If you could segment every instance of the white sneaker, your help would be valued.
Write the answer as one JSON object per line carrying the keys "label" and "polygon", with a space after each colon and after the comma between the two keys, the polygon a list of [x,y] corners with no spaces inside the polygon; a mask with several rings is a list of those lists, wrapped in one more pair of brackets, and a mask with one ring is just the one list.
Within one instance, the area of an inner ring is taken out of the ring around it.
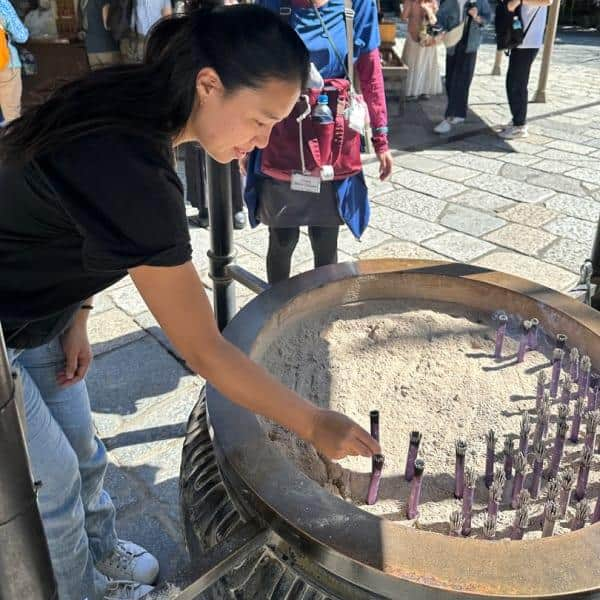
{"label": "white sneaker", "polygon": [[153,586],[147,585],[132,581],[119,581],[115,580],[109,582],[105,592],[104,600],[138,600],[150,593],[154,588]]}
{"label": "white sneaker", "polygon": [[451,125],[455,125],[462,124],[465,120],[465,118],[457,117],[449,117],[448,120],[449,121]]}
{"label": "white sneaker", "polygon": [[511,139],[524,138],[528,137],[528,131],[527,126],[509,126],[497,134],[504,139]]}
{"label": "white sneaker", "polygon": [[[120,581],[136,582],[144,584],[152,584],[156,580],[159,570],[159,565],[157,559],[150,553],[140,546],[131,542],[123,540],[118,540],[117,545],[111,554],[102,560],[96,563],[96,568],[102,573],[113,580]],[[128,598],[126,595],[122,598]]]}
{"label": "white sneaker", "polygon": [[452,128],[452,126],[449,120],[450,119],[445,119],[437,125],[434,129],[434,132],[440,134],[446,134],[450,132]]}

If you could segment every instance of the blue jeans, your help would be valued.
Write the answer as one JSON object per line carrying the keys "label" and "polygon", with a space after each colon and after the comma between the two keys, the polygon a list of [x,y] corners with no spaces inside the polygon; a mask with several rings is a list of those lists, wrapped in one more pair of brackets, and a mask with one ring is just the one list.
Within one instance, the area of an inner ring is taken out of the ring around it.
{"label": "blue jeans", "polygon": [[97,600],[103,597],[106,578],[94,569],[94,562],[109,554],[116,546],[115,510],[111,499],[102,486],[107,463],[106,449],[95,433],[86,386],[83,381],[64,389],[56,384],[56,374],[64,368],[65,359],[60,342],[57,338],[49,344],[25,351],[9,350],[9,358],[22,381],[26,424],[26,438],[34,479],[43,482],[38,494],[38,503],[48,543],[60,600]]}

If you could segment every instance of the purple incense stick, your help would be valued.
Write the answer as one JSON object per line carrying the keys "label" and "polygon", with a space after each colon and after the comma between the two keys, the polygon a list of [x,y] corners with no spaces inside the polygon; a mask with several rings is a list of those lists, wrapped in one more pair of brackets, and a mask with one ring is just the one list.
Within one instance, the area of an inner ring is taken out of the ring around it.
{"label": "purple incense stick", "polygon": [[525,354],[529,344],[529,334],[531,329],[531,325],[530,321],[526,320],[521,323],[521,335],[518,348],[517,355],[517,363],[522,363],[524,360]]}
{"label": "purple incense stick", "polygon": [[489,490],[489,495],[487,509],[489,515],[494,517],[494,519],[497,517],[499,506],[502,500],[503,490],[503,486],[500,482],[494,481]]}
{"label": "purple incense stick", "polygon": [[553,351],[552,366],[552,370],[550,388],[550,396],[554,398],[557,396],[559,381],[562,368],[562,364],[564,355],[564,350],[557,348]]}
{"label": "purple incense stick", "polygon": [[561,481],[561,489],[559,501],[561,511],[560,515],[563,519],[569,506],[574,480],[574,471],[572,467],[568,467],[562,474]]}
{"label": "purple incense stick", "polygon": [[514,441],[512,438],[506,437],[503,450],[504,458],[504,470],[505,478],[508,480],[512,479],[513,458],[514,452]]}
{"label": "purple incense stick", "polygon": [[571,379],[574,382],[578,381],[579,373],[579,360],[580,358],[579,351],[575,346],[570,350],[569,359],[569,371]]}
{"label": "purple incense stick", "polygon": [[500,359],[502,355],[502,349],[507,326],[508,320],[508,316],[503,312],[498,315],[499,326],[496,331],[496,336],[494,357],[497,359]]}
{"label": "purple incense stick", "polygon": [[600,491],[596,499],[595,508],[591,518],[591,522],[592,524],[597,523],[600,519]]}
{"label": "purple incense stick", "polygon": [[579,438],[579,434],[582,416],[584,408],[584,399],[579,397],[575,403],[574,414],[572,424],[571,431],[569,439],[573,443],[577,443]]}
{"label": "purple incense stick", "polygon": [[[371,410],[369,414],[370,418],[370,429],[371,435],[375,440],[379,442],[379,410]],[[372,474],[375,470],[375,456],[372,456]]]}
{"label": "purple incense stick", "polygon": [[542,537],[551,537],[554,533],[555,526],[556,522],[559,517],[560,508],[558,504],[552,500],[550,500],[545,503],[544,510],[544,519],[543,526]]}
{"label": "purple incense stick", "polygon": [[515,508],[519,509],[524,506],[529,506],[531,503],[531,497],[529,491],[526,489],[522,489],[519,493],[516,499],[516,504]]}
{"label": "purple incense stick", "polygon": [[544,452],[544,446],[542,441],[538,441],[533,447],[533,452],[534,458],[532,478],[530,492],[532,498],[537,498],[539,495],[541,484],[541,480],[543,468]]}
{"label": "purple incense stick", "polygon": [[483,534],[486,539],[494,539],[496,535],[496,531],[497,517],[489,514],[487,514],[484,519],[483,528]]}
{"label": "purple incense stick", "polygon": [[416,459],[414,465],[414,476],[411,482],[411,487],[407,509],[407,519],[415,519],[419,514],[418,508],[419,504],[422,484],[422,478],[425,467],[425,463],[423,459]]}
{"label": "purple incense stick", "polygon": [[578,392],[580,397],[587,398],[591,375],[591,361],[589,356],[585,355],[581,357],[580,363],[578,384],[579,388]]}
{"label": "purple incense stick", "polygon": [[556,477],[558,473],[560,463],[564,449],[568,427],[566,420],[559,420],[557,427],[557,433],[554,444],[550,468],[547,476],[551,479]]}
{"label": "purple incense stick", "polygon": [[464,536],[468,536],[471,532],[471,526],[472,512],[476,481],[476,471],[471,467],[467,467],[465,471],[465,483],[462,506],[463,521],[462,534]]}
{"label": "purple incense stick", "polygon": [[600,411],[587,412],[586,425],[586,432],[584,444],[594,452],[595,448],[595,444],[598,428],[599,423],[600,425]]}
{"label": "purple incense stick", "polygon": [[561,479],[558,477],[554,478],[551,478],[548,483],[546,489],[546,501],[558,501],[561,489]]}
{"label": "purple incense stick", "polygon": [[455,537],[460,536],[461,532],[463,526],[464,520],[461,510],[456,510],[452,512],[449,521],[449,535]]}
{"label": "purple incense stick", "polygon": [[485,480],[485,485],[489,488],[493,480],[494,470],[495,447],[497,441],[494,430],[490,429],[486,435],[486,457]]}
{"label": "purple incense stick", "polygon": [[410,481],[414,478],[414,467],[417,457],[420,443],[422,438],[422,434],[418,431],[412,431],[410,435],[409,446],[405,471],[405,480]]}
{"label": "purple incense stick", "polygon": [[545,387],[547,380],[547,375],[545,371],[539,371],[537,377],[536,400],[536,410],[538,410],[541,405],[544,395],[545,391]]}
{"label": "purple incense stick", "polygon": [[575,508],[575,513],[573,518],[571,522],[571,530],[573,531],[578,530],[584,527],[586,521],[589,517],[591,512],[589,503],[586,501],[580,501]]}
{"label": "purple incense stick", "polygon": [[519,495],[523,489],[524,480],[527,461],[524,454],[519,451],[515,455],[513,460],[515,471],[511,500],[512,509],[517,508]]}
{"label": "purple incense stick", "polygon": [[525,455],[527,455],[528,443],[528,438],[531,426],[530,420],[529,413],[525,411],[522,414],[520,426],[519,445],[519,451]]}
{"label": "purple incense stick", "polygon": [[367,496],[367,505],[374,505],[377,501],[382,471],[384,464],[384,456],[380,454],[375,454],[373,457],[373,468]]}
{"label": "purple incense stick", "polygon": [[593,450],[586,446],[584,446],[582,452],[579,462],[579,468],[576,488],[574,496],[577,501],[581,501],[585,497],[591,463],[593,456]]}
{"label": "purple incense stick", "polygon": [[511,530],[510,538],[515,541],[522,540],[524,533],[525,528],[528,526],[529,520],[529,505],[524,505],[518,509],[515,515],[515,518]]}
{"label": "purple incense stick", "polygon": [[458,438],[455,443],[455,453],[456,457],[455,466],[455,483],[454,498],[460,499],[463,497],[464,483],[465,456],[467,448],[467,441],[463,438]]}
{"label": "purple incense stick", "polygon": [[539,320],[534,317],[529,320],[531,325],[529,332],[529,336],[528,345],[529,349],[536,350],[538,346],[538,334]]}
{"label": "purple incense stick", "polygon": [[597,403],[599,384],[600,386],[600,377],[597,373],[592,373],[590,379],[590,384],[588,390],[588,411],[592,411],[600,408]]}
{"label": "purple incense stick", "polygon": [[549,412],[547,404],[543,403],[539,410],[537,414],[537,420],[534,432],[533,441],[533,445],[543,442],[547,428],[548,422]]}
{"label": "purple incense stick", "polygon": [[561,391],[561,402],[566,405],[569,405],[571,399],[572,391],[572,381],[570,375],[565,374],[562,384]]}

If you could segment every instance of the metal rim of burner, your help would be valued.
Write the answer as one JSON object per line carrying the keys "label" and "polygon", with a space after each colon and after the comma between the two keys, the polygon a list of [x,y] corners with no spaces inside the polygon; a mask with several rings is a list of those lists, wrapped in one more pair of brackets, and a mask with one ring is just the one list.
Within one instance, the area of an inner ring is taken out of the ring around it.
{"label": "metal rim of burner", "polygon": [[[500,597],[555,598],[580,595],[600,590],[600,527],[593,526],[557,537],[506,543],[458,538],[402,527],[366,512],[326,492],[317,484],[300,472],[269,442],[255,415],[231,403],[211,386],[206,387],[208,419],[215,459],[224,486],[242,520],[254,518],[275,532],[277,541],[264,547],[284,561],[293,556],[295,577],[306,577],[317,591],[314,598],[496,598]],[[520,278],[470,265],[432,261],[380,259],[333,265],[302,274],[267,290],[243,308],[223,332],[227,338],[249,355],[258,355],[276,336],[279,329],[317,311],[365,300],[411,300],[447,302],[490,313],[500,308],[517,315],[539,314],[540,326],[549,331],[564,331],[596,364],[600,364],[600,318],[595,311],[562,294]],[[189,501],[194,496],[188,492],[188,502],[182,494],[188,541],[199,531],[190,533]],[[561,572],[561,578],[550,577],[552,572]],[[219,543],[219,534],[208,545]],[[183,474],[186,452],[184,445]]]}

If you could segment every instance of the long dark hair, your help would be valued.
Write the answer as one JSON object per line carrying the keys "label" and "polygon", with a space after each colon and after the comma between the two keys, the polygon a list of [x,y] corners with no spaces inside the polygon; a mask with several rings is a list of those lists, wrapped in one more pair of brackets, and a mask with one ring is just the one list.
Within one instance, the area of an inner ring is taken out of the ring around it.
{"label": "long dark hair", "polygon": [[256,89],[270,79],[297,82],[303,88],[308,77],[309,63],[308,52],[298,35],[273,12],[254,5],[239,5],[227,7],[209,7],[196,10],[189,15],[177,16],[160,21],[152,30],[148,40],[144,65],[120,65],[92,72],[82,79],[69,83],[55,91],[43,104],[32,108],[0,131],[0,163],[22,163],[84,135],[109,129],[118,129],[126,133],[171,139],[182,131],[191,113],[196,93],[196,77],[201,68],[212,67],[218,74],[228,95],[245,86]]}

